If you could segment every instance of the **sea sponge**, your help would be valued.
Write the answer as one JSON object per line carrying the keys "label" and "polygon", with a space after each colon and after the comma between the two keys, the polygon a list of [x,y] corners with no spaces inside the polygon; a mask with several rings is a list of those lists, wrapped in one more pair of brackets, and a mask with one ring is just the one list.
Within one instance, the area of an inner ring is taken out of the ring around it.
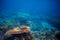
{"label": "sea sponge", "polygon": [[21,26],[21,28],[17,27],[16,27],[12,29],[7,31],[6,34],[18,34],[21,33],[19,34],[26,32],[26,33],[30,32],[30,28],[27,26]]}
{"label": "sea sponge", "polygon": [[29,29],[30,27],[23,25],[19,28],[24,29]]}
{"label": "sea sponge", "polygon": [[30,32],[30,27],[26,26],[21,26],[20,29],[24,31],[22,32]]}

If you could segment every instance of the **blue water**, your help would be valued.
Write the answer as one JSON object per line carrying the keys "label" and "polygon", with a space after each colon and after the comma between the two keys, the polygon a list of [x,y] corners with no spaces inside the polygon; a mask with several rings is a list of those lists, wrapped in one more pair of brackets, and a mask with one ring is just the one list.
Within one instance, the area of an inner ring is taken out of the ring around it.
{"label": "blue water", "polygon": [[[0,8],[1,8],[1,14],[0,15],[2,16],[0,18],[1,21],[0,21],[0,24],[3,24],[4,20],[7,25],[13,25],[13,26],[16,26],[16,25],[21,26],[21,25],[27,25],[30,26],[33,25],[32,27],[35,27],[36,26],[38,28],[38,26],[41,27],[39,25],[42,25],[44,28],[54,28],[54,26],[53,23],[59,23],[60,21],[59,21],[60,19],[59,18],[60,17],[60,11],[59,11],[59,0],[1,0],[1,7]],[[31,21],[31,22],[30,22]],[[45,26],[46,26],[46,27]],[[57,27],[57,26],[56,27]],[[38,30],[39,30],[39,29]]]}

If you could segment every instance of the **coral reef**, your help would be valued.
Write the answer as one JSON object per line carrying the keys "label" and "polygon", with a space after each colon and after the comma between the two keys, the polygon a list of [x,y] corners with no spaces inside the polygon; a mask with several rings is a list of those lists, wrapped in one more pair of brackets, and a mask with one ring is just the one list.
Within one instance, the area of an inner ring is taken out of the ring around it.
{"label": "coral reef", "polygon": [[[54,18],[50,17],[52,18],[47,17],[49,18],[45,18],[45,17],[41,19],[38,15],[37,18],[34,16],[30,16],[32,15],[25,13],[21,13],[20,11],[20,13],[13,15],[8,15],[10,16],[5,15],[5,16],[0,18],[0,40],[3,40],[6,32],[9,30],[13,29],[13,28],[18,27],[17,29],[19,29],[21,27],[19,26],[26,25],[23,27],[27,26],[31,27],[30,28],[29,32],[30,30],[32,35],[33,33],[34,37],[33,35],[33,40],[48,40],[46,39],[51,40],[55,40],[55,36],[54,36],[56,31],[59,31],[59,29],[58,28],[60,27],[58,26],[59,24],[60,23],[59,19]],[[59,27],[57,28],[57,26]],[[3,20],[3,18],[4,18],[4,19]],[[14,30],[15,30],[16,29],[14,29]],[[19,30],[17,30],[17,31],[18,31]],[[27,31],[27,30],[26,29],[26,31]]]}

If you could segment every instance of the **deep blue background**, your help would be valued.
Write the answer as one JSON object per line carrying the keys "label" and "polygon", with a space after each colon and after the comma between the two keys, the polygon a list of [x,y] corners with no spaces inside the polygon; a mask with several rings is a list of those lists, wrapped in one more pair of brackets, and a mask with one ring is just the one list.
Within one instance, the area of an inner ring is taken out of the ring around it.
{"label": "deep blue background", "polygon": [[35,14],[39,15],[37,14],[42,15],[52,14],[52,12],[54,16],[55,15],[59,13],[59,3],[60,1],[58,0],[0,0],[2,1],[1,5],[3,6],[1,7],[3,12],[21,12],[19,11],[24,12],[25,12],[33,14],[33,15]]}

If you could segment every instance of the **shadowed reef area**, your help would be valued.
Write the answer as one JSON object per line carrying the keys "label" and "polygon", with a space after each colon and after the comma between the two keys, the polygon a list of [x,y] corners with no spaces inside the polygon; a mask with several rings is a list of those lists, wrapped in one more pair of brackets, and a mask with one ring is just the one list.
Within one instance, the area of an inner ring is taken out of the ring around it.
{"label": "shadowed reef area", "polygon": [[55,39],[55,35],[60,29],[60,19],[54,17],[48,16],[36,16],[38,15],[34,16],[32,15],[27,13],[19,12],[20,13],[12,14],[1,14],[0,17],[0,39],[3,40],[4,39],[4,35],[8,30],[12,29],[17,26],[19,27],[23,25],[29,26],[31,31],[31,34],[35,35],[34,36],[33,40],[48,40],[46,39],[51,40],[49,39],[53,40],[57,40]]}

